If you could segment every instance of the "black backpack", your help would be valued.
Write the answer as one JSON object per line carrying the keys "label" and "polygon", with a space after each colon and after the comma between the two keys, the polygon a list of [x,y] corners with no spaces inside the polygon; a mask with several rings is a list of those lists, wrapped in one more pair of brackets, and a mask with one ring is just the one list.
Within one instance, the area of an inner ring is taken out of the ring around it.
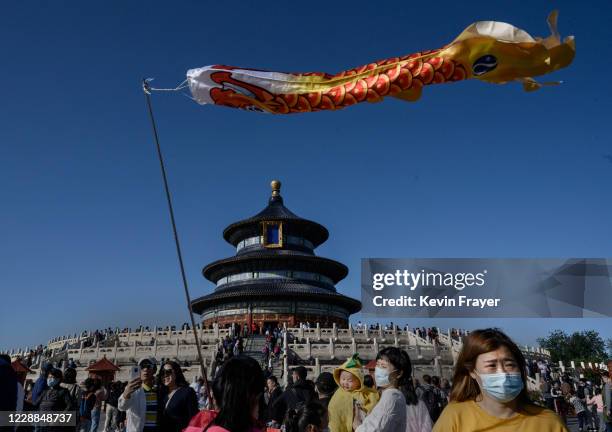
{"label": "black backpack", "polygon": [[435,389],[431,386],[426,386],[422,394],[422,399],[426,406],[433,421],[436,421],[440,414],[440,408],[441,402],[439,396],[435,391]]}
{"label": "black backpack", "polygon": [[308,403],[312,398],[312,394],[305,392],[302,388],[299,392],[295,387],[289,388],[289,393],[291,394],[290,401],[288,401],[289,408],[295,408],[295,406],[302,404],[302,405]]}

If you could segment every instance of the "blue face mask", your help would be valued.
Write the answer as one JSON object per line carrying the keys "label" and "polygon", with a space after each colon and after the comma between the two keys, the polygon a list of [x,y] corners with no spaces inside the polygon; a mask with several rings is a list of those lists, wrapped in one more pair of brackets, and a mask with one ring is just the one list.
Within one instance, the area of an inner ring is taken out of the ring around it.
{"label": "blue face mask", "polygon": [[49,387],[53,387],[56,386],[59,382],[59,380],[55,378],[48,378],[47,380],[47,384]]}
{"label": "blue face mask", "polygon": [[494,399],[500,402],[505,403],[512,401],[520,394],[524,386],[520,373],[495,373],[493,374],[478,374],[482,382],[482,390]]}
{"label": "blue face mask", "polygon": [[390,385],[389,377],[389,373],[387,369],[382,368],[378,367],[375,367],[375,377],[376,385],[379,387],[385,387],[389,385]]}

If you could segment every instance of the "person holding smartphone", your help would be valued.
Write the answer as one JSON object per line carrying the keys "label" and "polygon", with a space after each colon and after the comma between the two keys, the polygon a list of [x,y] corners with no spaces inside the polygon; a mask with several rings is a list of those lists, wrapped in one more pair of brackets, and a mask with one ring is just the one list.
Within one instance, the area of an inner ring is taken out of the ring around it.
{"label": "person holding smartphone", "polygon": [[155,384],[155,373],[157,369],[155,358],[145,358],[139,361],[138,366],[125,389],[119,398],[118,403],[118,410],[126,412],[126,432],[158,432],[158,390]]}
{"label": "person holding smartphone", "polygon": [[445,408],[434,427],[433,432],[458,432],[480,430],[486,430],[492,432],[568,432],[566,427],[558,416],[550,410],[534,405],[527,394],[526,361],[520,349],[509,337],[499,330],[490,328],[471,332],[465,339],[455,369],[449,405]]}

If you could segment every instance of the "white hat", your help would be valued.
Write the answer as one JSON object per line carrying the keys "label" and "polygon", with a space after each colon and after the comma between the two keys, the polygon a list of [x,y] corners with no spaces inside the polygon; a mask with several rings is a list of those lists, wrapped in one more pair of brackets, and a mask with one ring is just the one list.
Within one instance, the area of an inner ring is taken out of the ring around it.
{"label": "white hat", "polygon": [[153,365],[155,369],[157,365],[157,362],[155,358],[153,357],[146,357],[141,359],[140,359],[138,363],[138,366],[141,367],[141,364],[146,361]]}

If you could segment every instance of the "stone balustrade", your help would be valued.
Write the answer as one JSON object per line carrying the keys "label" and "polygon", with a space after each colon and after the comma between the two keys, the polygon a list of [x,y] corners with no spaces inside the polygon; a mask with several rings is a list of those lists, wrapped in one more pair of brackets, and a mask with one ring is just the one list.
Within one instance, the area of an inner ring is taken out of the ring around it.
{"label": "stone balustrade", "polygon": [[[117,336],[120,341],[131,342],[135,340],[141,342],[154,338],[165,337],[170,341],[181,339],[195,343],[193,334],[193,330],[163,330],[160,328],[155,327],[152,331],[118,332],[112,334],[112,336]],[[49,341],[47,345],[47,349],[61,349],[66,343],[69,345],[77,344],[84,340],[90,338],[94,335],[88,332],[87,336],[78,336],[74,337],[68,336],[63,336]],[[201,340],[216,340],[230,334],[230,329],[222,329],[215,325],[212,329],[199,329],[199,333]]]}
{"label": "stone balustrade", "polygon": [[[179,340],[185,343],[195,343],[195,339],[193,330],[180,330],[170,331],[154,329],[153,331],[129,332],[121,332],[116,334],[120,342],[133,342],[135,341],[145,343],[152,339],[159,340],[163,340],[167,342],[173,342]],[[198,336],[202,342],[209,341],[215,341],[228,335],[230,335],[231,329],[221,329],[216,326],[212,329],[202,329],[198,330]]]}
{"label": "stone balustrade", "polygon": [[[426,363],[437,359],[443,364],[454,365],[462,346],[461,339],[451,336],[450,330],[444,332],[439,329],[437,341],[433,341],[428,337],[422,338],[413,329],[385,329],[381,326],[375,329],[365,326],[357,328],[338,328],[335,324],[330,328],[322,328],[318,324],[313,328],[298,327],[285,329],[295,342],[285,344],[287,348],[302,359],[343,360],[358,352],[363,360],[373,359],[381,348],[388,346],[397,346],[406,350],[415,363]],[[71,345],[81,343],[80,349],[68,349],[68,357],[78,361],[82,364],[98,359],[104,356],[120,364],[126,364],[145,356],[152,356],[158,358],[174,358],[191,361],[197,359],[197,355],[193,330],[162,330],[155,327],[152,331],[126,332],[115,333],[117,340],[114,347],[83,347],[83,342],[88,337],[61,338],[49,344],[49,348],[55,353],[67,344]],[[232,333],[230,329],[222,329],[215,325],[212,329],[197,329],[203,345],[203,355],[207,357],[216,351],[217,341]],[[522,347],[524,354],[529,358],[550,358],[550,353],[545,349],[533,347]],[[27,355],[28,349],[21,351],[11,351],[11,356]]]}
{"label": "stone balustrade", "polygon": [[[332,328],[322,328],[318,326],[311,328],[304,328],[300,327],[292,328],[287,328],[287,331],[295,337],[301,339],[308,338],[312,340],[327,340],[331,338],[335,341],[349,341],[353,339],[360,341],[369,341],[375,338],[382,341],[389,340],[393,341],[396,337],[401,342],[408,343],[410,340],[418,337],[415,333],[409,330],[393,329],[386,330],[383,328],[372,330],[368,328],[354,328],[350,325],[347,329],[339,328],[334,324]],[[420,338],[423,343],[432,342],[426,339]]]}
{"label": "stone balustrade", "polygon": [[65,344],[69,345],[79,344],[82,340],[87,338],[75,337],[77,338],[71,337],[73,338],[64,337],[66,338],[60,338],[60,339],[53,342],[49,342],[47,346],[48,349],[58,349],[58,350],[63,348]]}
{"label": "stone balustrade", "polygon": [[396,346],[407,351],[413,361],[430,361],[437,357],[445,363],[453,364],[453,357],[448,347],[431,344],[420,344],[415,340],[409,340],[405,343],[401,343],[397,340],[382,342],[375,338],[368,342],[357,342],[354,338],[350,343],[342,342],[334,342],[331,338],[328,343],[311,342],[308,337],[305,343],[288,343],[288,349],[302,359],[318,358],[324,360],[343,360],[358,352],[362,360],[370,360],[375,359],[380,349],[390,346]]}
{"label": "stone balustrade", "polygon": [[[344,359],[356,353],[363,359],[369,360],[375,358],[379,350],[387,346],[396,346],[406,350],[414,361],[430,361],[436,358],[447,364],[454,364],[460,347],[461,343],[449,337],[433,341],[428,337],[420,337],[415,331],[408,329],[385,329],[381,327],[372,330],[368,327],[354,328],[350,326],[346,329],[339,329],[335,325],[330,329],[319,328],[318,324],[315,328],[288,328],[287,330],[297,342],[288,345],[291,350],[301,358]],[[328,342],[323,345],[319,342],[327,337]]]}
{"label": "stone balustrade", "polygon": [[[122,346],[118,344],[113,347],[92,347],[68,350],[68,358],[77,361],[81,364],[88,364],[89,362],[98,360],[104,356],[116,364],[130,364],[144,357],[165,358],[175,358],[181,361],[197,361],[198,357],[197,352],[197,348],[195,344],[183,344],[179,343],[171,344],[161,344],[155,343],[151,345],[141,345],[135,341],[128,346]],[[209,344],[201,344],[202,352],[203,357],[213,357],[217,351],[218,343]]]}
{"label": "stone balustrade", "polygon": [[[332,328],[321,328],[318,324],[313,328],[305,328],[301,326],[296,328],[286,328],[289,333],[303,343],[306,339],[312,341],[331,340],[335,343],[343,343],[362,342],[373,343],[374,339],[382,343],[389,342],[396,346],[417,347],[417,353],[415,358],[431,357],[429,351],[435,350],[434,345],[442,352],[447,353],[455,361],[462,347],[462,341],[451,336],[451,330],[444,332],[438,329],[438,337],[436,345],[429,336],[421,337],[412,329],[385,329],[381,326],[374,330],[366,326],[359,328],[353,328],[351,324],[347,329],[340,329],[334,324]],[[550,358],[550,352],[542,348],[525,346],[521,348],[528,358]],[[302,350],[298,348],[295,352],[302,357]],[[327,354],[339,358],[328,349]],[[306,353],[306,357],[315,357]],[[357,349],[361,356],[362,350]],[[317,347],[315,350],[320,351]]]}

